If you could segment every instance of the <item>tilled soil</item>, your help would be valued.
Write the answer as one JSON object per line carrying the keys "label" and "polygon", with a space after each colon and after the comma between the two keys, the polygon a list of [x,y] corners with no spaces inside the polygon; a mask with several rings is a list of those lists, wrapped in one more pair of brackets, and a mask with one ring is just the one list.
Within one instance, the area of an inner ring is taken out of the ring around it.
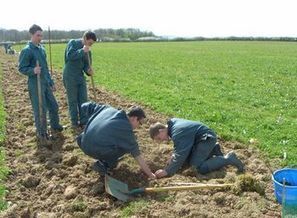
{"label": "tilled soil", "polygon": [[[136,198],[130,203],[124,203],[118,200],[104,192],[104,185],[98,174],[91,170],[93,160],[82,153],[76,143],[75,138],[78,132],[68,128],[63,133],[56,136],[51,149],[37,148],[31,105],[29,100],[26,77],[17,72],[17,58],[0,53],[3,75],[2,85],[7,115],[6,122],[6,136],[5,147],[7,164],[11,171],[5,183],[8,191],[6,197],[10,207],[2,213],[0,217],[119,217],[124,215],[123,210],[128,207],[137,208],[127,213],[136,217],[274,217],[280,217],[281,208],[275,201],[271,179],[271,172],[255,148],[233,142],[220,141],[225,153],[233,149],[246,165],[246,172],[264,186],[265,192],[264,197],[256,192],[235,192],[231,190],[205,190],[170,192],[166,193],[150,194]],[[201,182],[206,183],[226,183],[235,182],[239,179],[236,170],[232,167],[206,175],[200,175],[189,169],[183,171],[170,178],[166,178],[155,181],[148,181],[142,173],[133,158],[127,155],[113,172],[114,177],[126,183],[131,187],[176,185]],[[151,123],[158,121],[165,122],[167,117],[144,106],[148,119],[136,132],[142,152],[153,170],[157,170],[165,165],[172,148],[171,144],[156,144],[148,136],[148,128]],[[98,101],[112,106],[126,109],[136,103],[98,87],[96,89]],[[65,125],[69,123],[65,92],[61,80],[61,72],[53,72],[57,88],[55,95],[59,104],[61,122]],[[88,90],[91,98],[93,90]]]}

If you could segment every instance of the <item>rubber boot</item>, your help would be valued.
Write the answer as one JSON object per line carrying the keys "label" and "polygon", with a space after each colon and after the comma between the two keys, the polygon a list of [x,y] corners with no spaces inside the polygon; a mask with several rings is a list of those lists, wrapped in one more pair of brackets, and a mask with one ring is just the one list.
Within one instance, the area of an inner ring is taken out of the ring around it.
{"label": "rubber boot", "polygon": [[44,147],[50,149],[52,148],[52,143],[47,134],[45,135],[38,135],[37,138],[37,145],[39,148]]}
{"label": "rubber boot", "polygon": [[229,153],[225,155],[225,158],[229,161],[230,165],[237,167],[238,171],[239,172],[243,172],[244,170],[244,164],[241,162],[233,151],[229,152]]}

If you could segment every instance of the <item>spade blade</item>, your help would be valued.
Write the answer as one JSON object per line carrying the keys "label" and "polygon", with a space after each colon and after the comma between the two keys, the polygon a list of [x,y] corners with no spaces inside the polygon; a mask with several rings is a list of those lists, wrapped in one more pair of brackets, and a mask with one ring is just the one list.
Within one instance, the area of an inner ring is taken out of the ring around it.
{"label": "spade blade", "polygon": [[129,193],[128,186],[127,184],[120,181],[106,174],[105,175],[105,191],[111,195],[122,201],[126,202],[131,198],[128,193]]}

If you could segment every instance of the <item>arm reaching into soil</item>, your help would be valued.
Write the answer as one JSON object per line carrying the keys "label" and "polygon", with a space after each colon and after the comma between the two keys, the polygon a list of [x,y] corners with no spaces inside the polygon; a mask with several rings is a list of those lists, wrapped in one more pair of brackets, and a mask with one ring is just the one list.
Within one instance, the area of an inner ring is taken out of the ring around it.
{"label": "arm reaching into soil", "polygon": [[152,172],[149,167],[146,163],[142,156],[141,155],[137,155],[139,156],[135,157],[136,160],[140,166],[143,172],[151,179],[156,179],[156,177]]}
{"label": "arm reaching into soil", "polygon": [[167,175],[171,176],[177,172],[182,166],[185,162],[188,157],[191,150],[192,145],[187,142],[188,141],[183,140],[179,140],[179,141],[174,142],[174,150],[169,163],[168,164],[165,168],[164,170],[167,172]]}
{"label": "arm reaching into soil", "polygon": [[[168,176],[168,174],[166,170],[164,169],[160,169],[158,170],[154,173],[157,179],[158,179]],[[171,162],[173,158],[173,154],[171,154],[167,161],[168,166]]]}
{"label": "arm reaching into soil", "polygon": [[169,174],[165,171],[167,170],[160,169],[155,172],[155,176],[159,179],[160,178],[165,177]]}

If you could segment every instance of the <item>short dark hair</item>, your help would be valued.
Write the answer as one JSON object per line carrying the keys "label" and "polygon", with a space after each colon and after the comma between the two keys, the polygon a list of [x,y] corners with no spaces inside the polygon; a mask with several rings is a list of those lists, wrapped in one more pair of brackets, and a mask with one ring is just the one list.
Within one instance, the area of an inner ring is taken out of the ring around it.
{"label": "short dark hair", "polygon": [[166,129],[166,126],[163,124],[159,122],[156,123],[151,125],[149,129],[149,133],[151,138],[154,139],[159,133],[161,129]]}
{"label": "short dark hair", "polygon": [[138,120],[140,120],[144,118],[146,118],[145,111],[144,113],[143,109],[138,106],[133,106],[128,110],[130,111],[126,114],[130,117],[137,117]]}
{"label": "short dark hair", "polygon": [[33,24],[29,29],[29,33],[33,35],[34,34],[38,31],[43,31],[41,27],[35,24]]}
{"label": "short dark hair", "polygon": [[96,42],[97,40],[96,34],[94,32],[90,31],[86,31],[83,36],[86,40],[87,40],[91,39]]}

